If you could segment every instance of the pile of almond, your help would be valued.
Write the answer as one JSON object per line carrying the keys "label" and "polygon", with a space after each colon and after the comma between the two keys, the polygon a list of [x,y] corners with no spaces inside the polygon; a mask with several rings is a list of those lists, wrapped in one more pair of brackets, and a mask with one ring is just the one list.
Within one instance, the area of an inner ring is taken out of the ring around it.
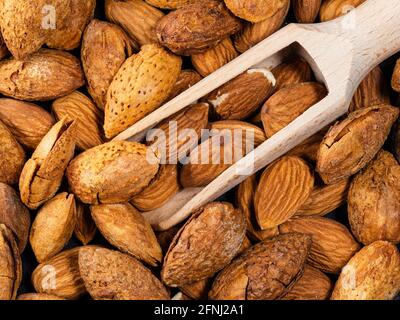
{"label": "pile of almond", "polygon": [[[248,178],[220,201],[212,202],[197,210],[183,223],[165,231],[156,231],[142,213],[153,211],[172,201],[181,189],[206,186],[236,161],[239,149],[250,144],[247,154],[326,96],[326,88],[315,79],[312,68],[301,58],[294,55],[271,70],[261,67],[251,68],[180,112],[159,123],[156,128],[165,132],[165,137],[151,136],[141,142],[111,140],[129,127],[282,27],[291,15],[299,24],[332,20],[365,0],[53,0],[1,0],[0,5],[0,294],[0,299],[40,300],[91,299],[222,299],[348,300],[363,299],[393,299],[400,293],[400,255],[396,246],[400,241],[400,126],[396,96],[400,91],[400,60],[394,67],[390,61],[372,70],[356,90],[347,116],[314,135],[258,173]],[[234,132],[239,129],[243,134],[228,142],[214,137],[199,139],[204,129]],[[176,124],[177,145],[171,145],[170,123]],[[198,138],[188,140],[184,133],[189,128]],[[235,160],[228,163],[215,160],[228,155]],[[186,158],[184,163],[162,160]]]}

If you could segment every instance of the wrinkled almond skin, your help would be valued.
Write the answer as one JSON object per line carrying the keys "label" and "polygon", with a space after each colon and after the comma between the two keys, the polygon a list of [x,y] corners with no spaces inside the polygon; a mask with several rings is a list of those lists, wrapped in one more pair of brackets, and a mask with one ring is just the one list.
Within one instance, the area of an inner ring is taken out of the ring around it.
{"label": "wrinkled almond skin", "polygon": [[210,291],[213,279],[211,278],[207,278],[202,280],[182,286],[180,289],[183,293],[192,299],[197,300],[207,300],[208,294],[209,290]]}
{"label": "wrinkled almond skin", "polygon": [[81,54],[82,65],[86,76],[89,92],[96,104],[101,109],[105,108],[107,91],[115,75],[126,59],[132,55],[134,45],[122,29],[116,25],[94,19],[87,27],[83,36]]}
{"label": "wrinkled almond skin", "polygon": [[[84,28],[93,17],[96,1],[92,0],[83,1],[79,0],[56,0],[51,2],[44,0],[29,1],[19,0],[4,0],[0,9],[1,30],[5,41],[10,51],[17,59],[21,59],[39,50],[41,46],[46,44],[50,48],[64,50],[71,50],[79,46]],[[52,16],[56,14],[56,18]]]}
{"label": "wrinkled almond skin", "polygon": [[352,231],[356,238],[361,242],[366,245],[378,240],[384,240],[392,242],[396,244],[400,242],[400,166],[392,154],[386,151],[381,151],[373,161],[364,169],[358,173],[352,181],[348,198],[348,216]]}
{"label": "wrinkled almond skin", "polygon": [[71,162],[67,170],[67,178],[72,191],[81,202],[89,204],[110,203],[125,202],[130,200],[134,195],[139,193],[147,186],[157,173],[159,167],[157,158],[147,147],[139,143],[123,141],[115,141],[106,143],[88,150],[82,153]]}
{"label": "wrinkled almond skin", "polygon": [[97,229],[91,215],[90,208],[86,205],[83,204],[76,200],[76,206],[75,223],[74,234],[79,241],[84,245],[86,245],[92,241],[96,233]]}
{"label": "wrinkled almond skin", "polygon": [[121,251],[129,254],[149,265],[156,266],[162,261],[162,252],[155,235],[150,225],[134,207],[128,203],[122,203],[120,204],[107,204],[91,206],[91,213],[97,227],[104,237],[113,245]]}
{"label": "wrinkled almond skin", "polygon": [[8,128],[20,144],[30,149],[35,149],[43,138],[55,123],[54,118],[44,109],[34,104],[12,99],[4,98],[0,98],[0,119]]}
{"label": "wrinkled almond skin", "polygon": [[327,300],[330,296],[333,288],[333,284],[329,277],[317,269],[308,265],[306,265],[302,276],[297,282],[290,290],[283,300]]}
{"label": "wrinkled almond skin", "polygon": [[180,187],[178,179],[178,170],[177,165],[173,164],[167,164],[161,165],[157,174],[148,186],[139,194],[134,197],[131,202],[138,210],[142,211],[151,211],[160,207],[163,205],[173,196],[179,191]]}
{"label": "wrinkled almond skin", "polygon": [[276,14],[279,10],[287,4],[287,0],[271,0],[267,1],[259,0],[243,0],[245,1],[237,0],[224,0],[228,8],[237,16],[243,19],[254,23],[259,22],[271,17]]}
{"label": "wrinkled almond skin", "polygon": [[93,299],[100,300],[165,300],[169,299],[169,295],[167,291],[160,281],[145,267],[141,263],[131,256],[107,249],[85,246],[80,249],[79,256],[79,270],[88,291]]}
{"label": "wrinkled almond skin", "polygon": [[74,230],[75,216],[76,209],[74,196],[65,192],[60,194],[59,194],[52,199],[45,203],[43,207],[38,212],[32,224],[30,235],[30,242],[36,258],[39,263],[46,261],[61,251],[70,239]]}
{"label": "wrinkled almond skin", "polygon": [[306,82],[310,82],[312,79],[312,71],[310,67],[306,61],[300,58],[295,58],[288,61],[283,62],[272,70],[273,75],[275,76],[276,82],[275,90],[277,91],[287,86],[298,84]]}
{"label": "wrinkled almond skin", "polygon": [[47,300],[53,301],[58,300],[65,300],[65,299],[58,297],[54,295],[45,294],[41,293],[26,293],[18,296],[16,300],[34,301]]}
{"label": "wrinkled almond skin", "polygon": [[321,4],[321,0],[294,0],[293,3],[293,11],[297,22],[302,23],[313,23],[316,19],[318,16]]}
{"label": "wrinkled almond skin", "polygon": [[181,71],[175,84],[172,89],[169,98],[166,100],[171,100],[191,87],[201,80],[203,78],[196,71],[188,69]]}
{"label": "wrinkled almond skin", "polygon": [[32,274],[32,283],[35,289],[39,293],[46,294],[65,299],[77,299],[83,296],[87,293],[82,279],[79,272],[78,257],[79,251],[81,247],[77,247],[62,252],[45,262],[38,265]]}
{"label": "wrinkled almond skin", "polygon": [[0,93],[6,96],[22,100],[33,101],[39,101],[52,100],[70,93],[84,85],[84,75],[78,59],[72,55],[63,51],[44,49],[43,49],[21,60],[17,60],[13,58],[0,61]]}
{"label": "wrinkled almond skin", "polygon": [[23,167],[25,163],[25,152],[24,150],[14,137],[10,131],[5,125],[4,123],[0,121],[0,182],[5,183],[10,185],[14,185],[18,183],[21,172]]}
{"label": "wrinkled almond skin", "polygon": [[311,239],[308,235],[294,233],[276,237],[270,240],[265,240],[255,245],[220,272],[214,282],[211,290],[208,297],[213,300],[272,300],[281,298],[286,294],[302,275],[304,267],[311,245]]}
{"label": "wrinkled almond skin", "polygon": [[376,241],[360,250],[348,263],[343,269],[333,291],[331,298],[333,300],[389,300],[394,299],[400,290],[400,256],[398,250],[393,244],[383,241]]}
{"label": "wrinkled almond skin", "polygon": [[271,94],[276,83],[276,81],[273,75],[268,69],[262,68],[254,68],[248,70],[235,78],[229,81],[209,94],[206,98],[209,104],[213,106],[215,112],[221,119],[230,120],[241,120],[246,118],[253,114]]}
{"label": "wrinkled almond skin", "polygon": [[62,98],[55,100],[52,105],[52,110],[58,120],[65,118],[76,121],[76,146],[82,150],[85,150],[96,146],[103,143],[104,137],[102,128],[103,114],[86,95],[76,91]]}
{"label": "wrinkled almond skin", "polygon": [[307,83],[303,83],[287,86],[281,89],[268,99],[264,105],[261,112],[261,117],[264,129],[267,137],[271,137],[276,133],[289,124],[309,108],[321,100],[326,96],[327,92],[324,86],[314,82],[309,82]]}
{"label": "wrinkled almond skin", "polygon": [[392,76],[391,81],[391,85],[392,89],[396,91],[396,92],[400,92],[400,59],[398,59],[395,66]]}
{"label": "wrinkled almond skin", "polygon": [[279,226],[279,230],[281,234],[296,232],[308,234],[312,237],[312,244],[308,262],[310,265],[328,273],[339,273],[342,268],[360,248],[360,246],[353,237],[347,228],[338,222],[331,219],[320,217],[304,217],[291,220]]}
{"label": "wrinkled almond skin", "polygon": [[356,173],[364,167],[367,163],[373,159],[384,143],[390,131],[391,127],[399,115],[399,111],[397,108],[387,105],[378,106],[361,109],[352,113],[345,119],[331,127],[321,143],[318,153],[316,170],[326,184],[332,184],[348,177]]}
{"label": "wrinkled almond skin", "polygon": [[216,45],[225,38],[239,31],[241,27],[241,23],[239,19],[230,13],[221,0],[205,0],[197,3],[190,4],[180,9],[171,12],[161,19],[158,23],[156,29],[158,39],[161,44],[167,47],[173,52],[180,55],[190,55],[198,53]]}
{"label": "wrinkled almond skin", "polygon": [[25,164],[20,177],[19,186],[22,202],[31,209],[37,209],[40,205],[54,197],[61,184],[64,173],[68,165],[74,154],[76,131],[76,123],[67,120],[65,118],[55,124],[43,138],[29,160]]}
{"label": "wrinkled almond skin", "polygon": [[345,14],[349,12],[351,9],[355,8],[364,2],[366,0],[325,0],[322,4],[320,10],[320,20],[323,22],[327,21],[332,20]]}
{"label": "wrinkled almond skin", "polygon": [[212,73],[232,60],[238,56],[238,54],[230,38],[226,38],[215,46],[206,50],[206,51],[191,55],[191,61],[193,66],[201,76],[205,77]]}
{"label": "wrinkled almond skin", "polygon": [[181,229],[174,238],[165,257],[161,274],[163,282],[169,286],[174,287],[181,286],[201,280],[210,277],[223,268],[234,258],[242,243],[245,236],[246,225],[244,216],[242,212],[234,208],[231,204],[222,202],[212,202],[195,212],[189,220]]}
{"label": "wrinkled almond skin", "polygon": [[285,5],[280,9],[272,16],[262,21],[255,23],[246,23],[241,31],[240,31],[233,36],[234,45],[237,51],[241,53],[245,52],[250,48],[263,40],[278,30],[283,24],[288,13],[290,6],[290,1],[286,0]]}
{"label": "wrinkled almond skin", "polygon": [[201,1],[202,0],[146,0],[146,2],[153,6],[163,9],[178,9],[187,5],[190,4]]}
{"label": "wrinkled almond skin", "polygon": [[122,1],[118,0],[105,0],[105,13],[108,20],[122,27],[134,42],[138,44],[138,49],[145,44],[157,43],[157,38],[155,30],[158,21],[164,16],[163,12],[155,8],[141,0],[126,0]]}
{"label": "wrinkled almond skin", "polygon": [[6,225],[15,235],[18,248],[21,253],[24,251],[29,235],[30,221],[31,223],[30,215],[28,210],[23,204],[20,199],[18,194],[14,190],[13,188],[3,183],[0,183],[0,223]]}
{"label": "wrinkled almond skin", "polygon": [[138,54],[132,56],[125,61],[111,83],[107,95],[107,101],[105,109],[105,117],[104,126],[106,137],[111,138],[129,127],[159,107],[169,96],[173,87],[177,80],[181,70],[181,58],[176,56],[157,45],[144,45]]}
{"label": "wrinkled almond skin", "polygon": [[[284,156],[266,168],[261,177],[255,193],[254,204],[256,217],[259,225],[263,230],[273,228],[290,219],[305,202],[310,195],[314,185],[314,178],[313,173],[305,161],[297,157],[289,156]],[[282,197],[283,193],[286,196]]]}

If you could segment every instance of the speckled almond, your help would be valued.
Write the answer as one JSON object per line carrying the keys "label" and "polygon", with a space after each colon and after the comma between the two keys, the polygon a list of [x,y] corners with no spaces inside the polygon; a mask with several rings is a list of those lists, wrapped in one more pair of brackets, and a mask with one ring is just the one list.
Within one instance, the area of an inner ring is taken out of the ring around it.
{"label": "speckled almond", "polygon": [[161,275],[163,282],[172,287],[181,286],[210,277],[223,268],[234,258],[245,236],[246,225],[244,216],[242,212],[236,209],[230,203],[216,202],[212,202],[195,212],[190,219],[181,229],[174,238],[165,257]]}
{"label": "speckled almond", "polygon": [[67,176],[71,189],[81,202],[89,204],[110,203],[127,202],[135,195],[141,192],[147,186],[157,173],[159,168],[158,160],[153,152],[143,145],[139,143],[123,141],[116,141],[106,143],[88,150],[81,154],[72,161],[67,170]]}
{"label": "speckled almond", "polygon": [[237,16],[241,18],[254,23],[259,22],[271,17],[276,14],[279,10],[287,4],[287,0],[270,0],[266,1],[262,0],[224,0],[228,8]]}

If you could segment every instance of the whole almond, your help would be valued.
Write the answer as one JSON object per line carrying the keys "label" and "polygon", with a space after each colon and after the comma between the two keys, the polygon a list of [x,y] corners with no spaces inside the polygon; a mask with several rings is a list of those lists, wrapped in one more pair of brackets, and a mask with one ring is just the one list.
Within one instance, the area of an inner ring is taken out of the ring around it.
{"label": "whole almond", "polygon": [[22,100],[32,101],[45,100],[52,100],[70,93],[80,87],[84,85],[84,75],[78,59],[72,55],[63,51],[44,49],[41,50],[20,60],[17,60],[13,58],[0,61],[0,76],[3,80],[0,84],[0,93],[6,96]]}
{"label": "whole almond", "polygon": [[153,6],[163,9],[178,9],[187,5],[190,4],[200,1],[201,0],[147,0],[145,1]]}
{"label": "whole almond", "polygon": [[[304,203],[310,195],[312,191],[314,183],[314,178],[313,173],[305,161],[297,157],[289,156],[284,156],[267,167],[262,174],[254,198],[254,204],[256,216],[259,225],[263,230],[275,227],[291,218]],[[286,196],[282,197],[283,193]]]}
{"label": "whole almond", "polygon": [[314,82],[310,82],[306,83],[303,83],[287,86],[281,89],[268,99],[264,105],[261,112],[261,117],[266,136],[269,138],[289,124],[309,108],[324,98],[327,92],[324,86]]}
{"label": "whole almond", "polygon": [[113,203],[129,201],[134,195],[139,193],[147,186],[157,173],[159,168],[158,161],[154,153],[145,146],[139,143],[123,141],[112,141],[85,151],[73,160],[68,167],[67,172],[68,181],[72,191],[81,202],[89,204],[109,203]]}
{"label": "whole almond", "polygon": [[75,223],[74,234],[79,241],[84,245],[86,245],[93,240],[97,230],[96,226],[92,218],[89,206],[83,204],[76,200],[76,206]]}
{"label": "whole almond", "polygon": [[398,59],[395,66],[392,76],[391,81],[391,85],[392,89],[396,91],[396,92],[400,92],[400,59]]}
{"label": "whole almond", "polygon": [[103,143],[104,136],[102,128],[103,114],[86,95],[76,91],[62,98],[55,100],[52,105],[52,110],[58,120],[65,118],[72,121],[76,120],[76,144],[78,148],[85,150],[96,146]]}
{"label": "whole almond", "polygon": [[272,70],[273,75],[275,76],[276,82],[275,90],[277,91],[287,86],[298,84],[306,82],[310,82],[312,79],[312,71],[310,67],[306,61],[300,58],[295,58],[284,62],[280,64]]}
{"label": "whole almond", "polygon": [[356,175],[351,184],[348,199],[348,216],[352,231],[356,238],[361,242],[367,245],[378,240],[384,240],[392,242],[396,244],[400,242],[400,166],[392,154],[386,151],[381,151],[373,161],[365,168]]}
{"label": "whole almond", "polygon": [[271,17],[276,14],[279,10],[287,4],[287,0],[271,0],[267,1],[259,0],[224,0],[228,8],[237,16],[241,18],[254,23],[259,22]]}
{"label": "whole almond", "polygon": [[41,293],[26,293],[18,296],[16,300],[28,300],[28,301],[32,300],[36,301],[43,300],[48,300],[52,301],[57,300],[65,300],[65,299],[58,297],[54,295],[45,294]]}
{"label": "whole almond", "polygon": [[45,203],[43,207],[39,211],[32,224],[30,235],[30,242],[36,258],[39,263],[46,261],[61,251],[70,239],[74,230],[75,216],[75,200],[73,195],[65,192],[59,194],[52,199]]}
{"label": "whole almond", "polygon": [[201,76],[205,77],[212,73],[232,60],[238,56],[238,54],[230,38],[226,38],[215,46],[204,51],[200,53],[194,54],[191,57],[191,61],[194,67]]}
{"label": "whole almond", "polygon": [[169,295],[167,291],[160,281],[145,267],[141,263],[131,256],[107,249],[85,246],[80,249],[79,254],[79,270],[88,291],[93,299],[100,300],[105,299],[110,300],[164,300],[169,299]]}
{"label": "whole almond", "polygon": [[91,206],[91,211],[93,219],[102,235],[113,245],[123,252],[127,253],[144,262],[150,265],[155,266],[161,262],[162,258],[162,252],[155,235],[150,225],[134,207],[128,203],[116,204],[97,205]]}
{"label": "whole almond", "polygon": [[188,69],[181,71],[175,84],[172,89],[169,98],[166,100],[171,100],[189,88],[194,85],[202,79],[202,78],[196,71]]}
{"label": "whole almond", "polygon": [[190,55],[202,52],[209,48],[214,46],[224,39],[240,30],[241,26],[240,20],[231,14],[222,1],[216,0],[204,0],[183,7],[169,13],[158,22],[156,29],[158,39],[161,44],[169,48],[172,52],[182,55]]}
{"label": "whole almond", "polygon": [[318,154],[316,169],[325,183],[330,184],[337,182],[350,176],[356,173],[364,167],[367,163],[373,159],[384,143],[392,126],[399,114],[399,110],[389,105],[382,105],[371,107],[358,110],[352,113],[345,119],[331,127],[321,143]]}
{"label": "whole almond", "polygon": [[335,220],[321,217],[304,217],[291,220],[279,226],[279,230],[281,234],[296,232],[308,234],[312,237],[312,244],[308,262],[310,265],[328,273],[339,273],[342,268],[360,248],[359,245],[346,227]]}
{"label": "whole almond", "polygon": [[293,9],[296,20],[301,23],[313,23],[316,19],[319,13],[320,8],[321,4],[321,0],[294,0],[293,3]]}
{"label": "whole almond", "polygon": [[81,247],[77,247],[62,252],[45,262],[38,265],[32,274],[32,283],[35,289],[39,293],[46,294],[66,299],[77,299],[83,296],[87,293],[79,271],[78,256]]}
{"label": "whole almond", "polygon": [[242,212],[236,209],[230,203],[216,202],[212,202],[195,212],[184,226],[180,230],[174,238],[165,257],[161,274],[163,282],[169,286],[174,287],[181,286],[210,277],[223,268],[233,259],[240,247],[245,236],[246,225],[244,216]]}
{"label": "whole almond", "polygon": [[83,36],[81,54],[83,69],[85,73],[88,85],[88,90],[96,104],[101,109],[105,108],[107,91],[115,75],[126,59],[132,55],[135,44],[128,37],[121,28],[113,24],[94,19],[87,27]]}
{"label": "whole almond", "polygon": [[255,245],[244,254],[236,259],[221,272],[218,275],[214,282],[211,290],[209,294],[209,298],[215,300],[272,300],[282,298],[301,277],[311,244],[311,239],[308,235],[294,233],[276,237],[270,240],[265,240]]}
{"label": "whole almond", "polygon": [[332,20],[336,18],[346,14],[351,10],[355,8],[364,2],[366,0],[324,0],[321,6],[320,11],[320,19],[322,22]]}
{"label": "whole almond", "polygon": [[55,123],[54,118],[44,109],[34,104],[12,99],[4,98],[0,98],[0,119],[8,128],[20,144],[30,149],[35,149],[43,138]]}
{"label": "whole almond", "polygon": [[393,244],[383,241],[376,241],[360,250],[348,263],[343,269],[333,291],[331,298],[333,300],[387,300],[394,299],[400,291],[400,256],[398,250]]}
{"label": "whole almond", "polygon": [[144,45],[138,54],[132,56],[125,61],[111,83],[107,95],[107,101],[105,109],[105,119],[104,126],[106,137],[111,138],[146,116],[160,106],[169,96],[178,78],[181,68],[181,58],[174,55],[157,45]]}

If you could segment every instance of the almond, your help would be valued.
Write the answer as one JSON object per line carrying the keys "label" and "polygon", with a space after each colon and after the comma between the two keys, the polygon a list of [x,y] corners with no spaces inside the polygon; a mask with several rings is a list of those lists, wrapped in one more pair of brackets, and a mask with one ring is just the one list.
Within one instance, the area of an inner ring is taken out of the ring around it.
{"label": "almond", "polygon": [[30,242],[36,258],[39,263],[46,261],[61,251],[70,239],[74,230],[75,214],[75,200],[73,195],[65,192],[59,194],[52,199],[45,203],[43,207],[39,211],[33,222],[30,234]]}
{"label": "almond", "polygon": [[91,206],[91,210],[92,216],[101,234],[113,245],[123,252],[127,253],[148,264],[154,266],[161,262],[162,258],[162,252],[155,235],[150,225],[134,207],[127,202],[122,204],[112,204]]}
{"label": "almond", "polygon": [[327,92],[324,86],[314,82],[310,82],[306,83],[303,83],[287,86],[281,89],[268,99],[264,105],[261,112],[261,117],[266,136],[269,138],[289,124],[308,109],[326,96]]}
{"label": "almond", "polygon": [[230,203],[212,202],[193,213],[192,217],[186,223],[175,236],[165,257],[161,275],[163,281],[169,286],[174,287],[181,286],[210,277],[223,268],[233,259],[240,247],[245,235],[245,220],[242,212],[236,209]]}
{"label": "almond", "polygon": [[331,299],[334,300],[385,300],[394,299],[400,291],[400,256],[398,250],[393,244],[383,241],[376,241],[360,250],[348,263],[343,269],[333,291]]}
{"label": "almond", "polygon": [[58,297],[54,295],[45,294],[41,293],[26,293],[18,296],[16,300],[32,300],[36,301],[43,300],[52,300],[50,301],[59,300],[65,300],[65,299]]}
{"label": "almond", "polygon": [[204,77],[208,76],[210,74],[226,64],[238,56],[238,54],[230,38],[226,38],[215,46],[204,51],[200,53],[194,54],[191,57],[191,61],[195,69]]}
{"label": "almond", "polygon": [[0,32],[0,60],[6,57],[9,53],[8,49],[5,43],[4,42],[3,36],[2,36]]}
{"label": "almond", "polygon": [[305,82],[310,82],[312,79],[312,71],[310,67],[306,61],[301,58],[295,58],[284,62],[280,64],[272,70],[273,75],[275,76],[276,82],[275,90],[277,91],[287,86],[298,84]]}
{"label": "almond", "polygon": [[164,254],[167,252],[170,245],[173,239],[180,229],[181,229],[182,225],[183,224],[180,224],[176,225],[171,228],[164,231],[159,232],[156,234],[157,240],[161,247]]}
{"label": "almond", "polygon": [[183,293],[192,299],[197,300],[207,300],[209,290],[211,289],[212,282],[213,278],[208,278],[182,286],[180,289]]}
{"label": "almond", "polygon": [[0,119],[8,128],[20,144],[30,149],[35,149],[46,134],[55,123],[54,118],[44,109],[36,105],[29,103],[17,100],[5,98],[0,98]]}
{"label": "almond", "polygon": [[209,297],[214,300],[271,300],[278,299],[286,295],[291,288],[298,280],[301,277],[311,244],[311,239],[308,235],[294,233],[276,237],[271,240],[266,240],[255,245],[244,254],[236,259],[221,272],[218,275],[213,284]]}
{"label": "almond", "polygon": [[107,249],[85,246],[80,249],[79,256],[79,270],[88,291],[93,299],[100,300],[104,299],[111,300],[164,300],[169,299],[169,295],[167,291],[160,281],[145,267],[141,263],[131,256]]}
{"label": "almond", "polygon": [[147,0],[145,1],[153,6],[163,9],[178,9],[189,4],[191,4],[199,1],[201,0]]}
{"label": "almond", "polygon": [[322,22],[332,20],[343,15],[348,13],[351,10],[355,8],[364,2],[366,0],[325,0],[322,4],[320,10],[320,19]]}
{"label": "almond", "polygon": [[336,221],[327,218],[319,217],[305,217],[291,220],[279,226],[279,230],[281,234],[296,232],[308,234],[312,237],[312,244],[308,262],[310,265],[328,273],[339,273],[342,268],[360,248],[359,245],[345,226]]}
{"label": "almond", "polygon": [[315,134],[305,140],[287,153],[287,155],[291,155],[300,157],[307,161],[312,163],[314,164],[316,163],[318,151],[322,140],[326,134],[326,130],[321,130]]}
{"label": "almond", "polygon": [[378,106],[361,109],[352,113],[345,119],[331,127],[321,143],[317,158],[317,164],[316,169],[326,184],[331,184],[348,177],[356,173],[364,167],[367,163],[373,159],[384,143],[392,126],[399,114],[399,110],[389,105]]}
{"label": "almond", "polygon": [[241,27],[241,23],[239,19],[232,15],[222,2],[218,0],[204,0],[186,6],[171,12],[161,19],[158,23],[156,29],[158,39],[161,44],[169,48],[172,52],[182,55],[190,55],[202,52],[209,48],[214,46],[227,37],[239,31]]}
{"label": "almond", "polygon": [[121,28],[113,24],[93,19],[86,29],[82,41],[81,58],[88,85],[88,90],[96,104],[101,109],[105,108],[107,91],[114,77],[126,59],[132,55],[133,49],[136,45],[128,37]]}
{"label": "almond", "polygon": [[202,78],[197,72],[193,70],[188,69],[186,70],[182,70],[179,75],[177,80],[171,91],[169,98],[166,100],[171,100],[191,87],[201,80]]}
{"label": "almond", "polygon": [[96,226],[91,216],[90,210],[88,206],[83,204],[76,200],[76,205],[75,224],[74,233],[76,237],[82,244],[86,245],[93,240],[97,230]]}
{"label": "almond", "polygon": [[399,163],[400,163],[400,120],[397,120],[394,126],[393,126],[392,145],[392,147],[394,155]]}
{"label": "almond", "polygon": [[287,4],[287,0],[272,0],[268,1],[258,0],[246,0],[242,1],[238,0],[224,0],[228,8],[237,16],[241,18],[254,23],[259,22],[266,19],[271,17],[276,14],[279,10]]}
{"label": "almond", "polygon": [[397,60],[392,76],[391,81],[391,83],[392,89],[396,91],[396,92],[400,92],[400,59]]}
{"label": "almond", "polygon": [[283,223],[293,216],[297,211],[305,202],[310,195],[312,191],[314,183],[314,178],[313,173],[307,163],[298,157],[288,156],[284,156],[267,167],[262,174],[254,198],[254,204],[256,216],[259,226],[263,229],[273,228]]}
{"label": "almond", "polygon": [[93,103],[87,96],[77,91],[76,91],[62,98],[55,100],[52,105],[52,110],[58,120],[65,118],[76,121],[77,132],[76,137],[76,144],[78,148],[85,150],[96,146],[103,143],[104,136],[102,128],[103,114]]}
{"label": "almond", "polygon": [[125,202],[130,200],[134,195],[139,193],[147,186],[157,173],[159,167],[158,160],[153,152],[140,143],[123,141],[114,141],[95,147],[84,152],[74,159],[69,166],[67,170],[67,176],[70,187],[73,192],[81,202],[89,204],[110,203]]}
{"label": "almond", "polygon": [[20,177],[19,186],[22,202],[31,209],[35,209],[55,195],[61,184],[64,172],[73,156],[75,147],[76,126],[76,122],[67,121],[65,118],[55,124],[43,138],[29,160],[25,164]]}
{"label": "almond", "polygon": [[126,60],[114,78],[109,88],[107,95],[107,101],[105,109],[105,120],[104,127],[107,138],[112,138],[156,109],[169,97],[173,87],[177,80],[181,69],[181,59],[165,50],[157,45],[145,45],[138,54],[132,56]]}
{"label": "almond", "polygon": [[392,154],[386,151],[381,151],[373,161],[365,168],[356,175],[351,184],[348,199],[348,216],[352,231],[356,238],[361,242],[367,245],[378,240],[384,240],[396,243],[400,243],[400,166]]}
{"label": "almond", "polygon": [[294,0],[293,3],[293,9],[296,20],[301,23],[313,23],[316,19],[319,13],[320,8],[321,4],[321,0]]}
{"label": "almond", "polygon": [[71,54],[61,51],[45,49],[41,49],[40,51],[21,60],[17,60],[13,58],[0,61],[0,76],[2,80],[0,83],[0,93],[6,96],[22,100],[34,101],[41,100],[52,100],[70,93],[80,87],[84,85],[84,75],[81,69],[79,60]]}

